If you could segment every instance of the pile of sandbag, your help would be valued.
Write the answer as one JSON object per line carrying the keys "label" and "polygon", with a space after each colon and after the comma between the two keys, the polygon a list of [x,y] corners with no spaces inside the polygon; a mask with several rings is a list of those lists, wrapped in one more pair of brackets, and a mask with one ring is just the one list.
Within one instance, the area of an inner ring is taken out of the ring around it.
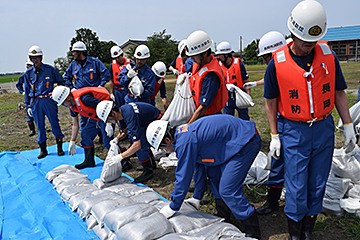
{"label": "pile of sandbag", "polygon": [[347,154],[343,148],[339,149],[335,149],[333,157],[331,170],[326,186],[325,195],[323,201],[323,211],[326,212],[338,215],[343,215],[344,211],[357,214],[359,217],[360,209],[360,148],[356,145],[355,149]]}
{"label": "pile of sandbag", "polygon": [[93,230],[100,239],[122,239],[126,240],[141,239],[147,240],[154,239],[186,239],[190,240],[211,239],[247,239],[243,233],[234,226],[223,222],[223,219],[194,209],[190,204],[184,203],[179,211],[169,219],[167,219],[158,211],[169,203],[165,201],[156,193],[151,188],[139,186],[134,184],[127,178],[123,176],[112,181],[108,181],[103,179],[96,179],[93,184],[88,180],[86,175],[69,165],[61,165],[46,174],[46,179],[53,183],[56,190],[64,201],[67,202],[72,211],[76,211],[79,215],[85,221],[89,230]]}

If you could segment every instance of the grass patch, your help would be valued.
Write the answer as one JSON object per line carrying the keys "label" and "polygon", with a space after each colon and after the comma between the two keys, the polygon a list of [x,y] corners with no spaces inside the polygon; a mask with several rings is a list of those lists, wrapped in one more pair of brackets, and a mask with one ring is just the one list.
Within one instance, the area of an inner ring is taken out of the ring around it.
{"label": "grass patch", "polygon": [[16,83],[21,75],[12,75],[8,76],[0,76],[0,83],[14,82]]}

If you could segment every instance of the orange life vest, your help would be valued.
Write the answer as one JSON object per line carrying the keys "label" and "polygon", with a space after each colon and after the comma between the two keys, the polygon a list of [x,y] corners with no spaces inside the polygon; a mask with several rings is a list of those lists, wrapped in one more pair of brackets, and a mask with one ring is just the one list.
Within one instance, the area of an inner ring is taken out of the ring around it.
{"label": "orange life vest", "polygon": [[280,93],[278,97],[278,110],[281,115],[288,119],[296,121],[312,121],[327,115],[334,108],[335,94],[335,70],[336,72],[334,57],[328,45],[322,42],[318,42],[315,46],[314,59],[310,71],[308,72],[298,66],[296,62],[291,57],[289,49],[287,45],[281,48],[275,53],[274,60]]}
{"label": "orange life vest", "polygon": [[124,63],[125,64],[121,65],[115,60],[112,61],[112,67],[113,79],[114,85],[120,85],[118,78],[118,77],[121,72],[125,67],[125,66],[131,62],[131,59],[123,58],[124,59]]}
{"label": "orange life vest", "polygon": [[241,59],[233,57],[232,63],[230,67],[228,68],[226,68],[224,64],[220,61],[219,60],[219,64],[224,74],[226,82],[226,84],[235,84],[233,85],[240,87],[238,88],[243,88],[244,83],[242,78],[240,65]]}
{"label": "orange life vest", "polygon": [[185,73],[185,64],[181,56],[182,55],[178,55],[178,57],[176,59],[175,66],[177,70],[178,70],[180,74]]}
{"label": "orange life vest", "polygon": [[81,96],[88,93],[92,93],[94,97],[95,98],[101,100],[101,101],[106,100],[110,100],[110,95],[108,91],[105,88],[101,87],[85,87],[80,89],[72,91],[71,94],[73,95],[75,103],[75,106],[69,108],[73,111],[78,113],[83,116],[99,121],[101,120],[97,117],[97,116],[95,107],[87,106],[81,101]]}
{"label": "orange life vest", "polygon": [[201,93],[203,78],[210,72],[215,72],[220,80],[220,86],[218,91],[214,99],[210,105],[204,115],[211,115],[217,113],[224,107],[228,100],[228,95],[226,86],[225,79],[220,66],[217,59],[213,56],[211,56],[211,61],[198,70],[198,65],[194,61],[193,68],[193,73],[190,79],[190,86],[195,103],[197,109],[200,105],[199,101]]}
{"label": "orange life vest", "polygon": [[159,89],[161,85],[165,78],[166,77],[162,77],[158,79],[155,83],[155,89],[153,94],[150,98],[150,99],[154,99],[157,94],[159,91]]}

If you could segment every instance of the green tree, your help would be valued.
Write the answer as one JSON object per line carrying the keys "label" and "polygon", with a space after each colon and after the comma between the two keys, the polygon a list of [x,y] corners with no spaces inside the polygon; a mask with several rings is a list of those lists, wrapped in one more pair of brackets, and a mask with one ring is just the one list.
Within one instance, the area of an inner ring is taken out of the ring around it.
{"label": "green tree", "polygon": [[258,46],[260,39],[255,39],[257,40],[254,40],[244,48],[245,54],[244,60],[249,61],[255,61],[260,62],[262,61],[261,57],[257,57],[258,51]]}
{"label": "green tree", "polygon": [[67,57],[60,57],[55,60],[54,61],[54,66],[60,73],[62,75],[64,74],[66,70],[70,63]]}

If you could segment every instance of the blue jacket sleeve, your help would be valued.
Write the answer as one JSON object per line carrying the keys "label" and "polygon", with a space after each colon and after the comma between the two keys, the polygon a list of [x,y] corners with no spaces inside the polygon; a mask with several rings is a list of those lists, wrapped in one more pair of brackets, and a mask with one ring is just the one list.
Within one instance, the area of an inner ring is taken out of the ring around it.
{"label": "blue jacket sleeve", "polygon": [[23,94],[24,90],[23,86],[24,82],[24,74],[20,76],[16,84],[16,88],[18,89],[19,93]]}
{"label": "blue jacket sleeve", "polygon": [[153,94],[155,90],[155,84],[156,78],[155,74],[152,73],[154,72],[148,72],[146,76],[145,75],[146,79],[144,83],[143,81],[144,92],[141,94],[141,98],[150,98]]}
{"label": "blue jacket sleeve", "polygon": [[194,181],[194,186],[195,190],[194,191],[193,198],[200,200],[203,198],[204,193],[206,189],[206,175],[205,166],[197,163],[196,165],[196,169],[193,177]]}
{"label": "blue jacket sleeve", "polygon": [[65,85],[71,89],[74,88],[73,81],[72,83],[73,78],[72,73],[72,69],[73,61],[66,70],[64,74],[64,77]]}
{"label": "blue jacket sleeve", "polygon": [[122,72],[118,75],[120,76],[118,77],[120,85],[127,87],[128,87],[128,85],[131,79],[127,76],[128,71],[126,67],[121,71]]}
{"label": "blue jacket sleeve", "polygon": [[159,88],[160,93],[160,97],[162,98],[166,98],[166,91],[165,82],[163,81]]}

